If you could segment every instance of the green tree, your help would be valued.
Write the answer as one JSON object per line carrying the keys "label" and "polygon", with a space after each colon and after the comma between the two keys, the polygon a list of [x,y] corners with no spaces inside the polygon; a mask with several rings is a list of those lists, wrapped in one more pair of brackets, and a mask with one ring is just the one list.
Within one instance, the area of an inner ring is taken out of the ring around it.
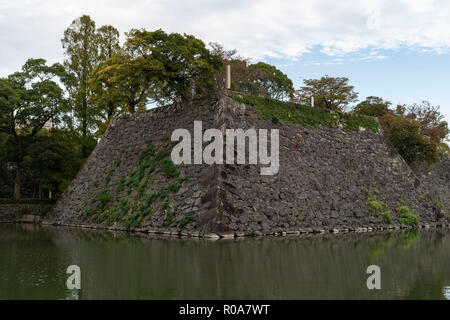
{"label": "green tree", "polygon": [[64,73],[64,68],[57,63],[47,67],[45,59],[29,59],[24,65],[21,72],[17,72],[5,78],[0,78],[0,124],[1,142],[0,146],[2,162],[11,164],[15,168],[14,191],[14,196],[20,199],[22,175],[22,162],[26,154],[28,146],[32,143],[45,124],[51,121],[53,125],[57,125],[60,121],[62,113],[68,110],[68,106],[64,91],[59,84]]}
{"label": "green tree", "polygon": [[38,134],[27,147],[26,151],[26,155],[23,159],[20,165],[23,168],[25,176],[38,187],[38,197],[42,198],[44,189],[51,190],[57,190],[60,184],[66,181],[70,181],[73,177],[71,168],[75,161],[75,152],[56,139],[55,135],[49,134]]}
{"label": "green tree", "polygon": [[190,35],[181,35],[177,33],[166,34],[162,29],[151,32],[144,29],[140,30],[133,29],[127,35],[127,39],[122,50],[120,50],[109,59],[101,63],[94,71],[94,81],[93,86],[107,86],[116,93],[114,97],[115,105],[122,105],[122,109],[132,113],[140,108],[144,108],[151,103],[185,102],[191,100],[194,96],[204,94],[211,91],[214,86],[213,78],[214,72],[221,64],[220,57],[212,54],[206,49],[203,42]]}
{"label": "green tree", "polygon": [[[93,69],[99,61],[98,36],[96,32],[95,22],[87,15],[83,15],[73,21],[69,27],[64,31],[64,35],[61,41],[65,53],[66,59],[64,62],[67,72],[71,74],[74,80],[67,84],[69,89],[73,111],[78,123],[75,123],[84,140],[90,133],[90,129],[93,129],[95,125],[95,118],[97,111],[94,105],[90,104],[89,80]],[[90,152],[84,144],[83,151],[85,158]]]}
{"label": "green tree", "polygon": [[376,117],[382,116],[388,113],[391,102],[383,100],[382,98],[374,96],[369,96],[363,101],[357,104],[353,111],[358,114]]}
{"label": "green tree", "polygon": [[326,75],[318,79],[307,79],[303,80],[305,85],[296,91],[294,100],[299,103],[304,104],[310,104],[311,98],[313,95],[315,106],[336,111],[341,111],[349,104],[357,100],[358,94],[354,91],[354,87],[348,84],[349,80],[345,77],[331,77]]}
{"label": "green tree", "polygon": [[292,80],[287,77],[288,76],[274,66],[263,62],[259,62],[249,66],[250,79],[249,84],[249,92],[252,94],[280,100],[292,99],[294,90]]}
{"label": "green tree", "polygon": [[255,64],[251,64],[250,59],[241,56],[237,54],[237,50],[225,50],[222,44],[210,41],[211,53],[221,57],[223,61],[223,66],[217,70],[214,77],[217,89],[225,89],[226,81],[226,66],[230,64],[231,70],[231,90],[247,93],[253,95],[262,96],[279,100],[291,99],[293,97],[294,89],[292,81],[282,72],[274,66],[263,62],[259,62]]}
{"label": "green tree", "polygon": [[389,140],[397,150],[407,163],[426,161],[430,163],[437,161],[438,158],[437,145],[427,137],[420,133],[420,124],[415,120],[402,117],[391,114],[386,114],[379,118],[383,128]]}
{"label": "green tree", "polygon": [[136,57],[144,57],[150,63],[156,60],[161,68],[162,66],[162,73],[157,67],[156,72],[161,83],[159,99],[178,102],[192,99],[192,92],[200,92],[213,88],[213,78],[214,72],[222,65],[222,61],[220,57],[210,53],[203,42],[191,35],[173,33],[167,34],[161,29],[151,32],[144,29],[140,30],[133,29],[127,34],[126,49]]}
{"label": "green tree", "polygon": [[121,49],[119,42],[119,31],[110,25],[100,27],[97,31],[97,42],[99,53],[99,63],[93,70],[89,79],[90,101],[96,109],[94,120],[94,122],[97,128],[97,136],[101,136],[106,129],[111,119],[119,114],[122,110],[123,101],[122,96],[118,88],[111,82],[106,80],[105,75],[97,71],[105,67],[104,63],[119,53]]}
{"label": "green tree", "polygon": [[161,96],[161,89],[163,82],[160,75],[164,72],[164,66],[158,61],[150,56],[136,56],[122,49],[106,61],[100,63],[94,71],[91,85],[96,92],[102,92],[108,96],[105,100],[114,107],[109,110],[114,111],[108,114],[112,116],[119,112],[126,112],[133,113],[140,108],[150,103],[158,101]]}

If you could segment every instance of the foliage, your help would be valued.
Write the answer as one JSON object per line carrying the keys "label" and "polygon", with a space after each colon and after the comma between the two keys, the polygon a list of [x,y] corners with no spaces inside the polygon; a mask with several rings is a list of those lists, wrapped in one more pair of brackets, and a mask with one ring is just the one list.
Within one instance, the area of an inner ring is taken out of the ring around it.
{"label": "foliage", "polygon": [[377,200],[376,197],[377,196],[370,195],[369,196],[366,201],[366,205],[368,209],[368,213],[376,213],[380,212],[383,208],[384,207],[384,203]]}
{"label": "foliage", "polygon": [[399,221],[401,224],[412,225],[418,225],[420,221],[420,220],[417,214],[415,214],[413,210],[412,210],[408,207],[404,205],[400,205],[400,206],[396,208],[396,210],[400,215]]}
{"label": "foliage", "polygon": [[424,100],[421,104],[414,104],[410,106],[398,105],[396,110],[390,110],[380,118],[383,128],[392,144],[408,163],[425,161],[432,163],[444,158],[448,152],[448,146],[445,142],[450,131],[447,122],[443,121],[443,116],[439,110],[439,106],[434,106]]}
{"label": "foliage", "polygon": [[127,35],[127,39],[125,45],[126,51],[131,53],[132,56],[142,60],[142,64],[153,76],[155,80],[154,97],[157,100],[178,102],[191,100],[193,91],[198,93],[212,88],[214,71],[222,65],[222,61],[220,57],[211,53],[206,48],[204,43],[200,40],[191,35],[174,33],[167,34],[161,29],[151,32],[144,29],[138,30],[133,28]]}
{"label": "foliage", "polygon": [[[65,80],[65,83],[70,93],[71,105],[74,114],[78,121],[75,122],[76,128],[81,134],[83,138],[90,134],[90,130],[95,129],[95,118],[98,112],[94,105],[90,101],[89,79],[93,69],[99,61],[99,54],[95,22],[88,15],[84,15],[72,21],[74,22],[64,31],[64,35],[61,41],[66,57],[64,64],[68,75]],[[83,153],[86,158],[89,152],[86,146],[83,146]]]}
{"label": "foliage", "polygon": [[437,148],[431,139],[425,136],[420,133],[420,124],[415,120],[405,118],[389,114],[387,114],[379,118],[387,137],[403,158],[409,163],[420,161],[436,162],[438,158]]}
{"label": "foliage", "polygon": [[268,64],[263,62],[258,62],[258,63],[250,65],[248,69],[251,76],[248,86],[248,92],[253,95],[257,95],[279,100],[292,99],[294,90],[292,80],[274,66]]}
{"label": "foliage", "polygon": [[[125,227],[130,228],[136,228],[145,220],[151,218],[154,213],[166,213],[166,223],[172,223],[173,216],[176,212],[170,209],[170,194],[178,192],[186,178],[179,177],[180,173],[178,169],[174,166],[170,158],[171,151],[174,143],[168,141],[157,147],[149,140],[146,147],[139,154],[137,163],[131,170],[129,174],[121,176],[111,187],[109,176],[113,174],[117,167],[113,166],[105,177],[101,177],[105,181],[103,189],[92,198],[81,213],[79,217],[92,219],[98,223],[104,223],[108,225],[117,222],[122,222]],[[162,174],[169,182],[167,187],[156,186],[154,179],[157,174]],[[129,203],[128,199],[132,195],[133,201]]]}
{"label": "foliage", "polygon": [[32,144],[36,143],[37,135],[42,131],[45,124],[51,121],[52,125],[56,125],[61,121],[61,116],[67,109],[67,100],[59,83],[64,75],[64,69],[60,64],[46,65],[45,59],[29,59],[23,66],[21,72],[17,72],[5,78],[0,78],[0,163],[13,163],[15,168],[14,191],[14,197],[20,198],[21,181],[23,177],[23,164]]}
{"label": "foliage", "polygon": [[231,89],[237,91],[253,95],[266,97],[281,100],[291,99],[293,95],[294,91],[292,80],[287,77],[288,76],[274,66],[263,62],[259,62],[254,64],[250,64],[250,59],[244,58],[238,55],[236,50],[227,50],[220,44],[213,42],[209,43],[212,53],[221,57],[223,61],[223,67],[216,71],[215,76],[216,87],[219,89],[225,89],[226,71],[226,66],[230,64],[231,70]]}
{"label": "foliage", "polygon": [[379,217],[386,223],[388,224],[392,224],[394,221],[394,219],[390,211],[391,210],[386,210],[379,213]]}
{"label": "foliage", "polygon": [[437,150],[439,157],[439,159],[442,160],[448,157],[450,157],[450,147],[448,142],[443,141],[437,146]]}
{"label": "foliage", "polygon": [[356,105],[353,111],[357,114],[369,116],[378,117],[382,116],[388,113],[391,102],[383,100],[382,98],[373,96],[369,96],[363,101]]}
{"label": "foliage", "polygon": [[72,177],[72,171],[70,170],[75,160],[75,156],[74,152],[59,141],[55,139],[55,136],[49,134],[47,135],[41,134],[36,137],[26,150],[26,155],[21,164],[25,175],[34,183],[38,186],[39,192],[39,198],[41,198],[43,189],[58,190],[59,185],[65,181],[70,181]]}
{"label": "foliage", "polygon": [[362,116],[337,112],[331,112],[325,109],[313,108],[309,106],[288,102],[284,102],[267,98],[251,96],[245,96],[231,95],[236,102],[243,103],[252,106],[256,109],[263,119],[275,121],[283,121],[293,123],[298,123],[307,126],[318,127],[319,125],[335,127],[342,123],[346,129],[352,130],[356,130],[360,127],[366,128],[374,132],[378,132],[378,124],[375,120]]}
{"label": "foliage", "polygon": [[194,212],[190,211],[188,212],[187,212],[179,222],[178,225],[180,229],[184,229],[188,224],[194,221],[195,221],[195,216]]}
{"label": "foliage", "polygon": [[390,211],[384,202],[377,200],[376,196],[369,193],[367,198],[366,201],[366,206],[369,214],[374,213],[372,214],[377,214],[380,219],[384,222],[389,224],[393,224],[394,219]]}
{"label": "foliage", "polygon": [[349,104],[357,100],[358,94],[354,91],[354,87],[348,84],[348,78],[342,77],[331,77],[327,75],[318,79],[307,79],[303,80],[305,85],[298,90],[296,92],[294,101],[304,104],[310,104],[312,95],[314,98],[314,105],[323,108],[335,111],[342,111]]}

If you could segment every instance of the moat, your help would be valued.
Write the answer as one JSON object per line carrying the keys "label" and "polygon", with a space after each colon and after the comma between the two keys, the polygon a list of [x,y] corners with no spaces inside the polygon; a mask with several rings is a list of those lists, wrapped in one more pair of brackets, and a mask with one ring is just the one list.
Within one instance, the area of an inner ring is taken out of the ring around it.
{"label": "moat", "polygon": [[[159,238],[137,235],[24,224],[0,224],[0,299],[450,299],[450,229],[411,230],[394,232],[384,232],[312,235],[285,237],[248,238],[240,240],[218,240]],[[81,290],[66,289],[66,270],[69,265],[78,265],[81,269]],[[381,290],[367,290],[366,281],[369,276],[366,272],[368,265],[378,265],[381,270]]]}

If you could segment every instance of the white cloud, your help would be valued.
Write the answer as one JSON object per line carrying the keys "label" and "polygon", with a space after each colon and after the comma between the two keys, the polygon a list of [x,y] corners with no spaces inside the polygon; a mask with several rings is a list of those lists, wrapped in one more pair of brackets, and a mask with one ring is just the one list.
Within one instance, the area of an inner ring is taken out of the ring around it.
{"label": "white cloud", "polygon": [[28,57],[43,57],[53,62],[62,59],[61,38],[64,30],[72,20],[84,13],[89,14],[98,25],[109,24],[116,26],[122,33],[132,28],[144,28],[151,30],[162,28],[169,32],[184,32],[193,34],[206,42],[213,41],[224,43],[227,48],[237,48],[242,55],[258,58],[271,57],[295,59],[316,47],[329,56],[339,55],[364,49],[388,49],[406,47],[424,51],[446,52],[450,46],[450,1],[416,0],[351,0],[341,1],[329,0],[273,1],[269,0],[239,1],[224,0],[210,1],[206,0],[176,1],[171,0],[95,1],[52,0],[16,1],[0,0],[0,75],[15,71]]}

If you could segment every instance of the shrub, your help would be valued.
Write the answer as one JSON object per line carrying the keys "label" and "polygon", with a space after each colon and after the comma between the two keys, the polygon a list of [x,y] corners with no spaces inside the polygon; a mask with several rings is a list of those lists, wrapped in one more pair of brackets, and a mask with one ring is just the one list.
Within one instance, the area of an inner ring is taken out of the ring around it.
{"label": "shrub", "polygon": [[366,205],[368,209],[368,213],[375,213],[379,212],[383,209],[384,205],[384,203],[377,200],[376,197],[377,196],[370,196],[370,194],[366,201]]}
{"label": "shrub", "polygon": [[400,216],[399,221],[401,224],[412,225],[418,225],[420,221],[418,215],[414,213],[411,209],[404,205],[402,205],[396,208],[396,209],[399,214],[400,212]]}
{"label": "shrub", "polygon": [[380,212],[379,215],[382,220],[386,223],[388,224],[392,224],[394,221],[394,219],[392,215],[391,214],[390,210],[385,210],[387,211]]}

